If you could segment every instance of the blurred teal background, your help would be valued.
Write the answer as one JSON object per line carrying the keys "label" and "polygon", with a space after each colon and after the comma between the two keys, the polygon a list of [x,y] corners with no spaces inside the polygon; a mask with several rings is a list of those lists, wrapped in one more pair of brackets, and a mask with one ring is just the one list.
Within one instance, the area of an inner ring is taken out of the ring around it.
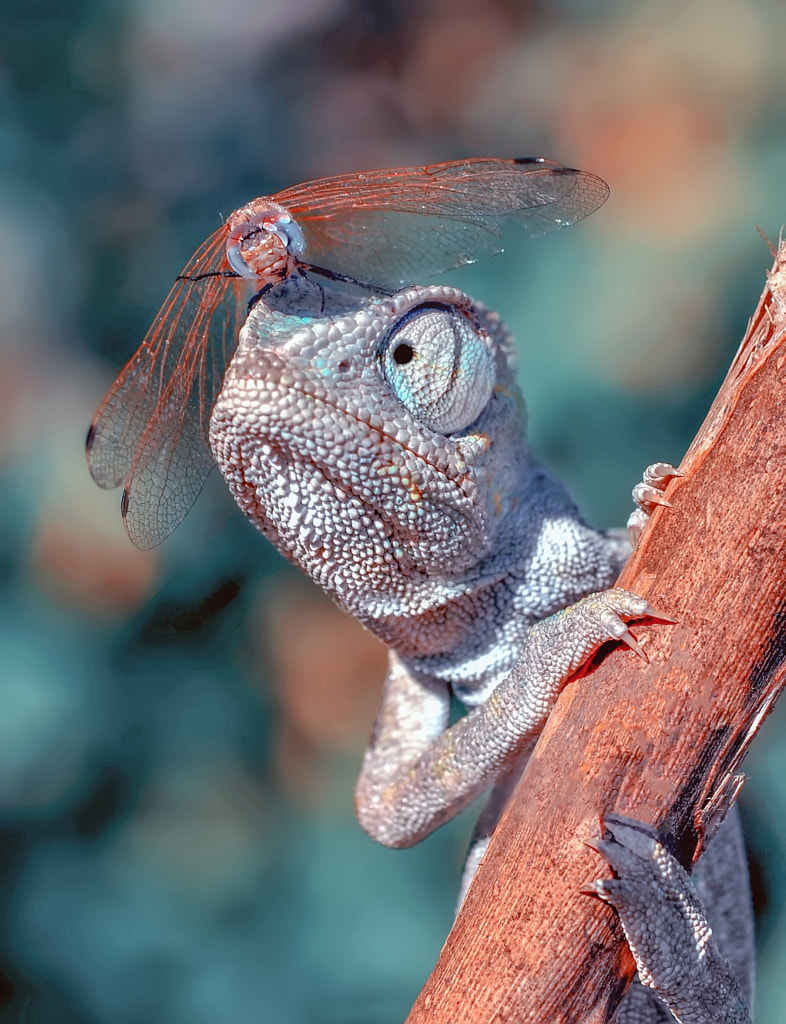
{"label": "blurred teal background", "polygon": [[[606,177],[613,197],[589,222],[534,243],[512,235],[506,254],[453,274],[451,281],[502,313],[516,332],[535,448],[571,487],[596,525],[621,525],[643,466],[657,458],[678,462],[709,404],[757,299],[771,258],[754,225],[776,239],[786,216],[786,7],[777,0],[487,0],[126,0],[0,1],[0,676],[0,1021],[30,1024],[200,1024],[241,1021],[322,1024],[392,1024],[403,1019],[447,934],[470,815],[408,852],[389,852],[368,841],[353,820],[352,786],[383,674],[384,655],[378,645],[318,594],[241,519],[216,476],[173,539],[151,553],[136,552],[121,529],[118,495],[97,491],[82,457],[86,426],[105,389],[138,344],[177,272],[221,218],[251,198],[326,173],[478,156],[543,154]],[[768,722],[749,761],[743,809],[751,843],[761,946],[758,1022],[782,1021],[786,970],[786,763],[784,706]]]}

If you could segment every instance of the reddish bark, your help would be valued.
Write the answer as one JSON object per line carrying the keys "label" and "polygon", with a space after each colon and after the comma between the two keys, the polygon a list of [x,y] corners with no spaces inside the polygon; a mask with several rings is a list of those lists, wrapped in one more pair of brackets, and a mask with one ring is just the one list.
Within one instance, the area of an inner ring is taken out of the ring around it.
{"label": "reddish bark", "polygon": [[782,494],[786,479],[786,419],[781,408],[786,388],[786,246],[782,246],[740,349],[702,427],[681,464],[684,478],[672,481],[665,494],[674,507],[656,511],[642,541],[618,581],[676,619],[678,624],[633,626],[650,659],[648,666],[626,649],[613,649],[593,673],[568,685],[546,727],[433,972],[411,1012],[407,1024],[492,1024],[498,1022],[597,1024],[610,1019],[633,974],[633,965],[612,910],[580,892],[590,880],[608,874],[600,859],[583,841],[598,834],[601,814],[611,810],[662,826],[680,838],[680,852],[687,863],[700,848],[706,831],[724,811],[740,763],[758,726],[772,707],[786,677],[786,521]]}

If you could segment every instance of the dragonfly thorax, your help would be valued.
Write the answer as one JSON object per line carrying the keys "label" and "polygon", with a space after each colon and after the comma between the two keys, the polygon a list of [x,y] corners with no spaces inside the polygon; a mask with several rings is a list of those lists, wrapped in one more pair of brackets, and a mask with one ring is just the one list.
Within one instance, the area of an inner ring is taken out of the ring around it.
{"label": "dragonfly thorax", "polygon": [[285,275],[292,272],[295,261],[306,249],[305,239],[299,227],[286,209],[268,198],[261,198],[236,211],[228,220],[227,258],[232,269],[242,277],[255,278]]}

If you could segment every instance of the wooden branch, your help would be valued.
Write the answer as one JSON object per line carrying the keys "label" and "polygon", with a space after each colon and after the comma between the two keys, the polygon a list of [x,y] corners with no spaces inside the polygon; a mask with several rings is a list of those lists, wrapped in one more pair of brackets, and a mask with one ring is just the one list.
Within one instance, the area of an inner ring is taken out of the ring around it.
{"label": "wooden branch", "polygon": [[597,670],[567,686],[549,720],[433,972],[411,1012],[406,1024],[490,1024],[494,1022],[591,1023],[609,1022],[633,975],[633,963],[612,910],[580,892],[588,882],[609,872],[584,840],[598,835],[600,815],[611,810],[662,826],[680,838],[680,855],[689,862],[727,806],[742,757],[783,686],[786,673],[786,517],[782,508],[786,469],[786,246],[782,246],[762,297],[726,379],[681,467],[685,477],[671,482],[666,494],[674,508],[657,509],[642,541],[618,581],[679,621],[673,626],[655,624],[633,627],[651,659],[648,666],[622,647],[612,650]]}

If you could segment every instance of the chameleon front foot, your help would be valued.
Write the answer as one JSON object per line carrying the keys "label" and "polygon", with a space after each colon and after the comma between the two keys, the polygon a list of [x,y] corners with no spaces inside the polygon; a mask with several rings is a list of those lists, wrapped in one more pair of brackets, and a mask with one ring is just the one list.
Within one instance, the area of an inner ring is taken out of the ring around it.
{"label": "chameleon front foot", "polygon": [[652,464],[645,469],[642,481],[633,488],[632,495],[636,508],[629,518],[627,524],[628,533],[631,544],[634,550],[655,508],[659,505],[670,507],[670,503],[664,496],[664,492],[671,479],[684,476],[680,471],[668,463],[659,462]]}
{"label": "chameleon front foot", "polygon": [[580,624],[582,642],[591,648],[608,639],[615,639],[624,643],[646,662],[648,658],[644,651],[628,628],[627,620],[645,617],[664,618],[648,601],[629,591],[619,588],[612,588],[606,591],[591,595],[581,600],[569,610],[573,617],[572,622]]}
{"label": "chameleon front foot", "polygon": [[750,1024],[751,1018],[739,985],[730,966],[717,947],[702,904],[688,874],[658,839],[653,828],[631,819],[609,815],[603,821],[603,838],[588,844],[603,856],[614,872],[615,878],[596,881],[587,890],[615,908],[635,960],[640,980],[662,1000],[681,1024]]}
{"label": "chameleon front foot", "polygon": [[531,734],[541,728],[565,684],[587,665],[601,646],[610,640],[619,640],[647,662],[647,655],[628,627],[629,620],[651,618],[669,622],[674,621],[652,607],[647,600],[623,588],[611,588],[588,596],[535,624],[530,630],[520,658],[507,681],[496,691],[495,702],[500,713],[507,707],[512,729],[520,736]]}
{"label": "chameleon front foot", "polygon": [[609,640],[618,640],[624,643],[644,660],[649,660],[628,627],[628,621],[648,617],[670,622],[674,621],[652,607],[647,600],[625,589],[616,587],[586,596],[570,606],[533,626],[520,665],[532,661],[535,651],[542,652],[544,681],[548,676],[550,681],[563,680],[585,664],[600,646]]}

